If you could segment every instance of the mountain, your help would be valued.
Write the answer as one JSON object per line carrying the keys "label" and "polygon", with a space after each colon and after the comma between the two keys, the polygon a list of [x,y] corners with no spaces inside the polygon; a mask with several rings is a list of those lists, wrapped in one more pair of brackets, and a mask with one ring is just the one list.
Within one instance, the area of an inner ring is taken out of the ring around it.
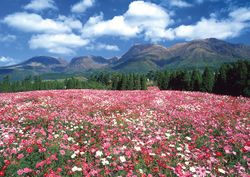
{"label": "mountain", "polygon": [[168,48],[157,44],[138,44],[131,47],[121,58],[115,57],[108,59],[101,56],[82,56],[73,58],[69,64],[66,60],[45,56],[34,57],[26,61],[16,65],[5,67],[0,67],[0,77],[7,74],[14,76],[17,78],[22,78],[28,75],[53,73],[57,75],[63,74],[65,75],[69,74],[71,75],[77,73],[105,70],[111,71],[134,72],[147,72],[151,70],[166,69],[178,69],[182,68],[189,69],[197,68],[202,69],[206,66],[217,68],[223,63],[232,62],[239,60],[250,60],[250,46],[239,44],[233,44],[213,38],[192,41],[177,44]]}
{"label": "mountain", "polygon": [[66,71],[69,72],[80,72],[84,71],[100,69],[108,67],[111,64],[109,60],[99,56],[84,56],[80,57],[77,57],[72,59],[68,66],[66,67]]}
{"label": "mountain", "polygon": [[8,74],[13,76],[16,79],[22,78],[28,75],[30,75],[41,74],[46,73],[63,72],[65,68],[68,64],[68,62],[60,58],[56,58],[47,56],[38,56],[31,58],[19,64],[10,66],[2,67],[0,69],[0,75]]}
{"label": "mountain", "polygon": [[239,44],[234,44],[228,43],[224,41],[212,38],[201,40],[195,40],[190,42],[180,43],[168,48],[166,48],[160,45],[152,44],[135,45],[129,49],[129,51],[123,55],[119,61],[112,69],[118,70],[133,71],[131,70],[147,71],[151,69],[153,70],[165,68],[175,69],[180,68],[204,68],[205,66],[218,67],[221,63],[232,62],[241,59],[250,59],[250,46],[243,45]]}

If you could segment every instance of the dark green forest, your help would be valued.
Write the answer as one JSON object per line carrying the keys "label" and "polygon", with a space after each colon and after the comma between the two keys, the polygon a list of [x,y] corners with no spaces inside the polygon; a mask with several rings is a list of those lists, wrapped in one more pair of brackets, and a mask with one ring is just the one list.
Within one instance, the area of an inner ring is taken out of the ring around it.
{"label": "dark green forest", "polygon": [[23,80],[19,81],[11,81],[11,78],[9,76],[5,76],[2,82],[0,82],[0,92],[20,92],[24,91],[43,90],[49,90],[72,89],[91,89],[124,90],[147,90],[147,80],[145,75],[139,74],[134,74],[104,73],[97,73],[92,75],[86,80],[81,80],[76,77],[72,77],[67,79],[62,80],[42,80],[40,76],[33,76],[35,77],[29,76]]}
{"label": "dark green forest", "polygon": [[154,80],[158,87],[162,90],[173,90],[194,91],[198,91],[212,93],[227,95],[238,96],[240,95],[250,97],[250,61],[239,61],[234,63],[223,64],[219,69],[220,70],[215,71],[210,68],[206,67],[203,72],[196,70],[189,71],[185,70],[171,71],[173,72],[167,71],[150,72],[147,76],[152,80]]}
{"label": "dark green forest", "polygon": [[206,67],[203,71],[199,70],[178,70],[172,71],[168,70],[162,71],[152,71],[146,74],[128,73],[116,73],[102,72],[91,74],[85,81],[76,77],[72,77],[62,80],[42,80],[40,76],[29,76],[20,81],[11,81],[10,76],[5,76],[2,82],[0,82],[0,92],[16,92],[38,90],[70,89],[96,89],[119,90],[146,90],[148,86],[157,86],[162,90],[172,90],[193,91],[197,91],[220,94],[227,95],[238,96],[240,95],[250,97],[250,61],[239,61],[237,62],[224,64],[216,71],[211,68]]}

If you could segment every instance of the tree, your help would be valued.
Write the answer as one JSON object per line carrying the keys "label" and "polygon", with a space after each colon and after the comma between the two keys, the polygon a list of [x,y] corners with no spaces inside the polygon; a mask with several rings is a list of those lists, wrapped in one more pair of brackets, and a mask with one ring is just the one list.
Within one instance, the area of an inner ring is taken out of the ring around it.
{"label": "tree", "polygon": [[8,74],[7,76],[6,76],[3,78],[2,89],[3,92],[7,92],[11,91],[10,85],[11,87],[10,82],[10,78]]}
{"label": "tree", "polygon": [[140,90],[141,88],[141,84],[140,75],[139,74],[135,74],[134,77],[134,90]]}
{"label": "tree", "polygon": [[206,67],[203,73],[202,78],[202,83],[201,90],[204,92],[212,92],[214,84],[214,74],[212,70],[210,68]]}
{"label": "tree", "polygon": [[145,75],[141,75],[141,90],[147,90],[147,79]]}
{"label": "tree", "polygon": [[122,74],[121,81],[121,85],[120,89],[123,90],[127,90],[128,86],[128,80],[126,75],[124,74]]}
{"label": "tree", "polygon": [[117,75],[113,75],[112,78],[112,90],[118,90],[119,84],[119,76]]}
{"label": "tree", "polygon": [[134,88],[134,75],[133,74],[129,74],[128,79],[128,88],[126,89],[130,90],[133,90]]}
{"label": "tree", "polygon": [[36,90],[41,90],[41,85],[42,81],[41,76],[34,76],[34,87],[32,87]]}
{"label": "tree", "polygon": [[191,78],[191,84],[190,82],[191,88],[191,90],[194,91],[199,91],[201,90],[202,80],[202,76],[199,70],[193,70]]}
{"label": "tree", "polygon": [[220,68],[218,72],[216,74],[215,79],[214,90],[213,92],[215,93],[222,94],[226,94],[228,93],[227,89],[228,91],[227,86],[227,75],[228,65],[224,64],[220,67]]}

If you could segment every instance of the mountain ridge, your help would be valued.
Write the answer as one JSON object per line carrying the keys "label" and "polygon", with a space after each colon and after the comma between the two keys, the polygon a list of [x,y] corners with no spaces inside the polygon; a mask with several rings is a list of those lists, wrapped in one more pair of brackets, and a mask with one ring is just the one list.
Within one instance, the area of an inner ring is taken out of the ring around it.
{"label": "mountain ridge", "polygon": [[240,59],[250,60],[250,46],[242,44],[234,44],[214,38],[207,38],[209,39],[195,40],[187,42],[178,43],[172,46],[167,47],[157,44],[135,44],[125,53],[120,58],[116,57],[108,59],[101,56],[87,55],[89,56],[80,56],[72,58],[70,62],[68,62],[64,59],[47,56],[41,56],[33,57],[19,64],[5,67],[0,67],[0,74],[9,74],[13,72],[21,73],[25,72],[33,74],[40,74],[52,72],[59,73],[64,73],[85,72],[99,70],[107,70],[129,72],[147,72],[151,70],[163,69],[167,68],[171,69],[190,68],[204,68],[205,66],[218,67],[220,64],[228,62],[233,62]]}

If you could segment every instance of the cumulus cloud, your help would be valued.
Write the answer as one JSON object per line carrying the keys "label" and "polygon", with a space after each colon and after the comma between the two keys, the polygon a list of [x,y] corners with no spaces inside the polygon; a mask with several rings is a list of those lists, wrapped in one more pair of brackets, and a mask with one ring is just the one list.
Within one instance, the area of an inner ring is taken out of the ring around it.
{"label": "cumulus cloud", "polygon": [[81,1],[75,4],[71,7],[71,12],[76,13],[82,13],[86,11],[86,10],[94,5],[95,1],[96,0],[81,0]]}
{"label": "cumulus cloud", "polygon": [[90,18],[83,28],[82,32],[82,36],[86,38],[93,38],[102,36],[106,35],[111,36],[116,36],[128,38],[136,37],[141,36],[146,40],[150,40],[152,42],[156,42],[162,40],[184,39],[188,40],[210,38],[212,37],[220,39],[224,39],[233,38],[239,36],[244,30],[250,26],[250,8],[240,8],[230,12],[227,18],[220,19],[216,16],[211,14],[209,18],[203,18],[199,21],[194,24],[186,25],[181,25],[174,28],[168,27],[172,24],[172,20],[168,12],[155,4],[147,2],[141,1],[135,1],[130,3],[128,10],[124,14],[119,16],[115,16],[109,20],[103,20],[103,14]]}
{"label": "cumulus cloud", "polygon": [[3,22],[7,24],[8,26],[21,30],[25,32],[47,33],[56,33],[67,32],[71,32],[71,28],[60,21],[56,21],[51,19],[45,19],[40,16],[40,15],[33,13],[29,13],[23,12],[21,13],[17,13],[11,14],[7,16],[3,19]]}
{"label": "cumulus cloud", "polygon": [[210,37],[221,39],[233,38],[238,36],[246,29],[250,27],[250,22],[249,24],[250,16],[250,9],[248,8],[239,8],[229,13],[229,17],[228,18],[219,20],[214,15],[210,15],[210,19],[203,18],[195,24],[193,25],[182,25],[178,27],[173,30],[174,32],[175,38],[183,38],[189,40],[195,39],[212,38]]}
{"label": "cumulus cloud", "polygon": [[250,21],[250,8],[242,7],[243,8],[239,8],[235,10],[229,14],[235,21],[243,22],[248,21]]}
{"label": "cumulus cloud", "polygon": [[0,42],[12,42],[16,40],[16,36],[15,35],[5,34],[7,35],[0,34]]}
{"label": "cumulus cloud", "polygon": [[69,28],[77,30],[81,30],[83,26],[82,23],[78,20],[71,17],[68,17],[61,15],[58,17],[58,21],[59,21],[64,24],[64,25],[69,27]]}
{"label": "cumulus cloud", "polygon": [[29,42],[30,48],[33,49],[46,49],[48,52],[58,54],[64,54],[68,55],[70,54],[74,54],[74,50],[80,47],[86,46],[89,42],[89,40],[85,40],[81,38],[81,37],[74,34],[41,34],[39,35],[34,35]]}
{"label": "cumulus cloud", "polygon": [[217,20],[213,18],[209,19],[202,18],[200,22],[198,22],[194,25],[182,25],[178,27],[174,30],[175,32],[175,36],[178,38],[182,38],[190,40],[194,39],[198,39],[211,38],[211,37],[221,39],[225,39],[234,37],[238,36],[241,32],[246,26],[246,24],[235,21],[227,20]]}
{"label": "cumulus cloud", "polygon": [[88,21],[84,26],[82,32],[83,37],[97,37],[107,35],[116,36],[131,37],[136,36],[137,32],[138,32],[138,28],[136,27],[129,26],[125,21],[123,16],[116,16],[111,20],[103,21],[103,16],[101,15],[99,16],[91,17]]}
{"label": "cumulus cloud", "polygon": [[92,16],[84,26],[82,32],[83,37],[97,37],[105,35],[126,37],[127,38],[134,37],[140,34],[144,35],[145,39],[153,41],[157,41],[164,37],[168,38],[168,31],[165,31],[166,27],[171,24],[171,20],[169,14],[161,7],[155,4],[149,2],[139,1],[131,2],[127,11],[127,12],[120,16],[116,16],[109,20],[103,20],[103,16],[102,14],[98,16],[93,17]]}
{"label": "cumulus cloud", "polygon": [[86,47],[87,50],[102,50],[115,51],[119,51],[120,50],[118,46],[116,45],[112,45],[100,43],[93,45],[91,45]]}
{"label": "cumulus cloud", "polygon": [[56,8],[55,4],[53,0],[32,0],[30,3],[25,6],[24,5],[24,9],[29,10],[39,11],[47,9],[56,9]]}
{"label": "cumulus cloud", "polygon": [[15,60],[14,59],[10,57],[0,56],[0,66],[7,66],[16,64]]}

